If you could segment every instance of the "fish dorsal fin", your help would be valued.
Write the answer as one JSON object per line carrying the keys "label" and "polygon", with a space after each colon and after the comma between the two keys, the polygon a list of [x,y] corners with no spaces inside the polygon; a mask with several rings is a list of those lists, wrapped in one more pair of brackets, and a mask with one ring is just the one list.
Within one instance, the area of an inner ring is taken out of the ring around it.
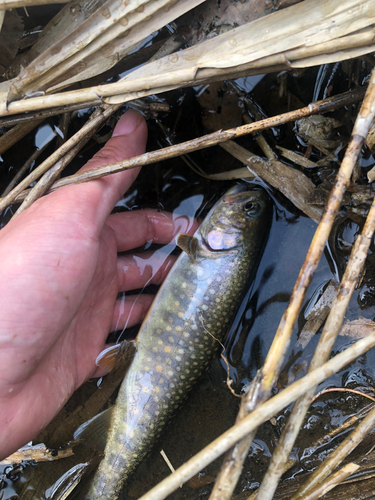
{"label": "fish dorsal fin", "polygon": [[196,237],[186,234],[183,233],[178,235],[177,240],[177,246],[181,248],[182,250],[188,254],[190,258],[194,261],[196,260],[197,253],[198,241]]}
{"label": "fish dorsal fin", "polygon": [[104,450],[106,444],[108,431],[109,429],[112,417],[114,406],[112,406],[97,415],[83,424],[75,431],[73,436],[75,440],[84,442],[85,445],[96,450]]}
{"label": "fish dorsal fin", "polygon": [[134,357],[135,351],[135,341],[129,341],[125,340],[120,343],[110,346],[103,350],[98,356],[96,360],[96,365],[106,371],[109,372],[115,367],[116,363],[124,363],[124,365],[130,365]]}

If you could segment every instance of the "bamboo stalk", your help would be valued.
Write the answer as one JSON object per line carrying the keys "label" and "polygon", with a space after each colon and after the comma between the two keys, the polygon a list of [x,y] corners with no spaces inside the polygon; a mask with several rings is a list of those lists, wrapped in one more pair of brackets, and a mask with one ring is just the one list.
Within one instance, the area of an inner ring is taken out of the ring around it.
{"label": "bamboo stalk", "polygon": [[338,354],[320,368],[313,371],[291,385],[261,405],[241,421],[237,423],[180,467],[172,474],[165,479],[143,496],[139,500],[161,500],[174,491],[218,457],[247,435],[255,430],[263,423],[294,401],[311,387],[320,383],[375,346],[375,331],[367,337],[360,340],[342,352]]}
{"label": "bamboo stalk", "polygon": [[[58,181],[52,186],[52,190],[71,185],[89,181],[128,169],[147,165],[209,147],[244,135],[276,126],[314,114],[329,112],[339,107],[348,105],[361,99],[365,89],[359,89],[356,91],[348,92],[319,101],[314,102],[303,108],[245,125],[224,131],[218,131],[186,142],[148,153],[120,162],[108,165],[95,169],[90,170],[67,177]],[[24,200],[25,194],[18,196],[27,185],[25,181],[21,189],[16,190],[14,196],[10,193],[7,199],[4,198],[0,199],[0,211],[4,210],[11,202]],[[67,147],[70,138],[63,146]],[[34,182],[30,180],[29,183]]]}
{"label": "bamboo stalk", "polygon": [[[330,233],[334,219],[339,209],[344,194],[350,180],[353,169],[358,159],[363,142],[374,118],[375,106],[375,69],[373,71],[366,94],[354,126],[352,136],[347,149],[324,213],[315,233],[304,263],[295,284],[289,304],[282,318],[267,356],[263,367],[260,371],[260,383],[257,384],[258,377],[252,384],[253,388],[249,393],[254,396],[250,399],[245,397],[241,405],[240,413],[250,412],[261,402],[267,399],[278,376],[288,348],[293,328],[312,278],[317,267]],[[255,430],[251,435],[247,436],[243,443],[238,443],[234,449],[226,455],[223,466],[211,493],[210,500],[225,500],[229,499],[237,483],[250,445],[255,435]]]}

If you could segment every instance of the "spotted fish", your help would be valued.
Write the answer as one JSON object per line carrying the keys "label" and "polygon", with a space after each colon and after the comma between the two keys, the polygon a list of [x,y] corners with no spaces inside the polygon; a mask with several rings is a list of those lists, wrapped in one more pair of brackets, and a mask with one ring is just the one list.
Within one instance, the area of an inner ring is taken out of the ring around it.
{"label": "spotted fish", "polygon": [[177,260],[160,289],[136,339],[136,354],[123,382],[111,417],[110,428],[103,458],[84,498],[88,500],[112,500],[117,499],[124,483],[160,435],[171,415],[180,406],[188,392],[206,369],[233,320],[248,285],[249,279],[267,238],[271,212],[268,199],[262,190],[247,190],[238,186],[225,194],[209,213],[194,236],[182,235],[178,236],[178,243],[184,251]]}

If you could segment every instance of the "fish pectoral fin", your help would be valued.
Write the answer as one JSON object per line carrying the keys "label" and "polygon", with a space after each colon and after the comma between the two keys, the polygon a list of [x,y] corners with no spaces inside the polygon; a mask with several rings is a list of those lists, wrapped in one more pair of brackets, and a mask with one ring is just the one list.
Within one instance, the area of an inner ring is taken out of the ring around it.
{"label": "fish pectoral fin", "polygon": [[96,360],[96,365],[101,368],[107,372],[109,372],[114,368],[116,364],[120,363],[124,365],[129,367],[134,357],[135,351],[136,350],[134,341],[129,341],[125,340],[120,343],[110,346],[103,350],[98,356]]}
{"label": "fish pectoral fin", "polygon": [[186,234],[183,233],[178,235],[177,240],[177,246],[179,247],[188,254],[190,258],[194,261],[196,260],[197,253],[198,241],[196,237]]}
{"label": "fish pectoral fin", "polygon": [[111,422],[114,406],[113,406],[100,413],[77,428],[73,436],[74,440],[83,442],[86,446],[96,450],[104,451]]}

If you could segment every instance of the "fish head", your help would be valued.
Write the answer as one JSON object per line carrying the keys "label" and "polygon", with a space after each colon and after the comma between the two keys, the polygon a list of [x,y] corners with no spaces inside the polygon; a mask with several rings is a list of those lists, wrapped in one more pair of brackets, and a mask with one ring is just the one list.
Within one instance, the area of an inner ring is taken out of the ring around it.
{"label": "fish head", "polygon": [[206,218],[207,223],[202,225],[200,232],[203,241],[208,249],[215,252],[222,251],[228,251],[244,245],[247,241],[251,241],[254,235],[264,234],[268,233],[271,218],[272,210],[270,201],[266,193],[260,189],[250,189],[246,186],[236,186],[225,193]]}

